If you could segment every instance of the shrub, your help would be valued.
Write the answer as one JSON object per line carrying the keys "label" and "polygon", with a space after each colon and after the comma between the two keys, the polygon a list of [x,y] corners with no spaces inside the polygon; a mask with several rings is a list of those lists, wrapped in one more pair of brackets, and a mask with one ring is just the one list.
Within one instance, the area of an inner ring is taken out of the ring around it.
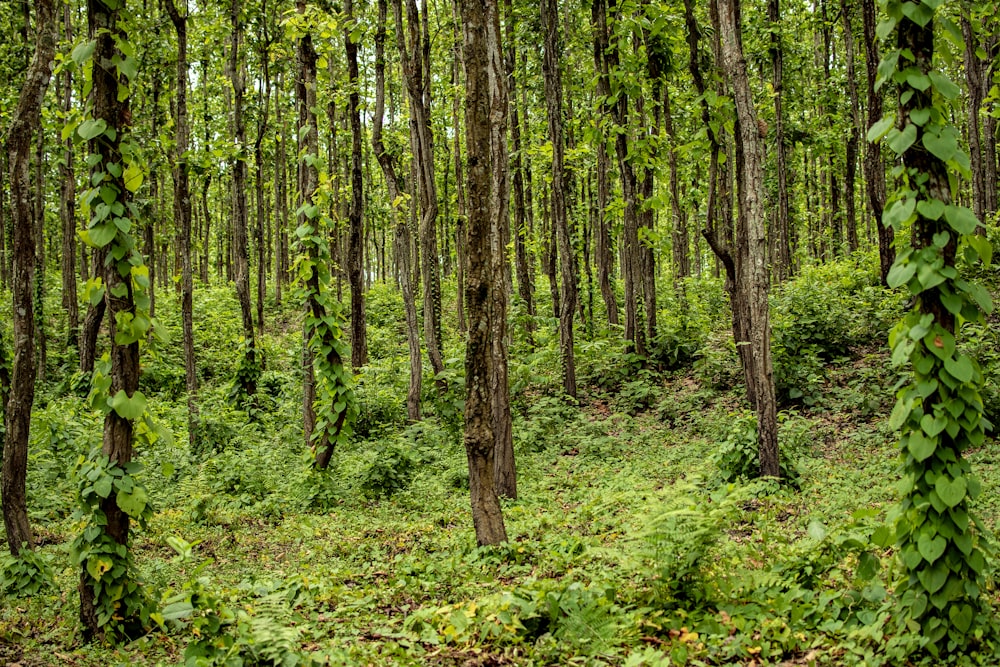
{"label": "shrub", "polygon": [[[711,458],[718,471],[719,480],[724,483],[758,478],[760,469],[757,424],[756,416],[748,410],[732,414],[721,442]],[[782,481],[798,484],[799,472],[796,463],[806,446],[810,425],[808,421],[786,413],[779,413],[779,468]]]}
{"label": "shrub", "polygon": [[408,487],[411,483],[416,466],[416,461],[410,453],[397,444],[393,444],[375,453],[374,459],[362,475],[361,486],[362,492],[369,497],[388,497]]}

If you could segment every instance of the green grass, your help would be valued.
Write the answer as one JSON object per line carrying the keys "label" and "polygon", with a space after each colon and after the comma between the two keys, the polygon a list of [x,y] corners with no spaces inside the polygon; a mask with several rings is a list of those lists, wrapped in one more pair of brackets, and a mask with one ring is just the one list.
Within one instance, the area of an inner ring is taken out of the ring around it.
{"label": "green grass", "polygon": [[[559,383],[548,371],[551,348],[513,358],[514,432],[520,498],[503,502],[509,542],[493,549],[474,546],[463,451],[447,406],[425,396],[426,423],[406,428],[402,420],[404,343],[394,323],[399,298],[380,291],[374,320],[388,322],[374,334],[387,355],[372,362],[361,397],[370,408],[367,438],[336,452],[333,471],[324,478],[310,472],[300,433],[296,359],[299,331],[289,313],[273,313],[268,349],[269,394],[256,423],[224,401],[237,347],[228,339],[203,341],[202,413],[209,442],[197,452],[188,452],[184,398],[175,379],[179,339],[146,361],[151,410],[173,436],[140,453],[144,480],[158,509],[147,531],[135,533],[133,552],[140,576],[163,612],[177,611],[181,620],[118,648],[80,642],[76,570],[69,564],[68,545],[84,523],[73,515],[71,468],[78,457],[99,442],[100,425],[78,397],[54,385],[43,388],[35,415],[29,486],[32,519],[41,539],[40,553],[54,572],[54,588],[28,598],[6,598],[0,610],[0,664],[57,665],[182,664],[196,643],[219,664],[447,665],[904,664],[918,639],[893,625],[891,588],[899,573],[890,551],[871,539],[894,502],[898,466],[894,435],[886,425],[895,377],[880,346],[868,339],[821,366],[802,402],[788,402],[784,446],[795,453],[798,487],[741,481],[725,485],[712,461],[743,407],[739,387],[717,386],[725,336],[702,329],[702,360],[671,373],[619,374],[620,350],[601,336],[581,343],[581,377],[589,378],[579,409],[549,397]],[[1000,450],[992,438],[970,458],[985,487],[977,508],[987,531],[1000,519]],[[199,292],[204,313],[236,313],[231,294],[214,288]],[[988,638],[966,656],[973,663],[996,664],[995,640]],[[841,292],[826,286],[819,297],[841,305],[862,286],[840,282]],[[176,313],[168,293],[157,306],[171,327]],[[805,282],[791,298],[797,305],[809,299]],[[870,310],[883,318],[887,301],[876,299]],[[794,328],[787,318],[783,337],[789,350]],[[455,333],[446,356],[461,358]],[[811,331],[823,326],[816,309],[811,310]],[[171,545],[192,545],[183,559]],[[986,597],[995,603],[997,590],[990,581]],[[862,312],[854,326],[870,327]]]}

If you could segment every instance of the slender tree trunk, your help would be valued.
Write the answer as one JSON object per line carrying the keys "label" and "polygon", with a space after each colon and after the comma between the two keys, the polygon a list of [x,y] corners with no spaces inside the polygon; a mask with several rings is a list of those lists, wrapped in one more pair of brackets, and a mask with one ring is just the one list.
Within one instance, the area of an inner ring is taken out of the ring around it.
{"label": "slender tree trunk", "polygon": [[3,443],[2,490],[3,517],[8,547],[12,555],[18,556],[22,548],[32,549],[34,544],[27,509],[26,479],[31,412],[34,401],[36,377],[34,301],[36,270],[36,243],[32,203],[32,192],[30,170],[30,152],[33,134],[41,130],[41,109],[50,78],[50,65],[54,57],[56,38],[55,12],[52,0],[37,0],[36,5],[36,37],[34,55],[28,69],[10,125],[7,130],[6,143],[11,189],[11,206],[13,222],[13,269],[12,284],[13,300],[14,358],[4,412],[6,436]]}
{"label": "slender tree trunk", "polygon": [[775,150],[776,160],[775,167],[778,183],[776,207],[776,228],[773,233],[775,250],[773,263],[775,276],[779,282],[791,277],[791,256],[789,200],[787,170],[787,157],[785,149],[785,130],[783,102],[783,76],[784,54],[782,39],[780,8],[780,0],[768,0],[768,18],[771,25],[770,47],[775,121]]}
{"label": "slender tree trunk", "polygon": [[663,89],[663,108],[664,128],[669,139],[669,145],[667,154],[669,170],[669,188],[671,196],[673,259],[675,284],[680,285],[682,280],[690,275],[690,260],[689,239],[686,221],[679,192],[677,158],[677,138],[673,122],[671,103],[668,85],[664,84]]}
{"label": "slender tree trunk", "polygon": [[[892,228],[883,224],[882,216],[886,200],[885,170],[882,159],[880,142],[866,143],[866,149],[864,157],[864,173],[869,211],[875,223],[878,234],[881,278],[883,285],[887,284],[887,276],[895,260],[894,233]],[[866,65],[866,90],[867,128],[870,128],[881,119],[883,111],[883,96],[882,89],[876,86],[880,56],[877,49],[875,0],[862,0],[862,10]]]}
{"label": "slender tree trunk", "polygon": [[858,153],[860,140],[860,105],[855,70],[855,55],[853,25],[851,10],[852,4],[847,0],[841,0],[841,14],[844,34],[846,67],[851,117],[851,127],[846,146],[846,170],[844,183],[846,212],[846,231],[848,246],[851,252],[858,250],[859,246],[855,191]]}
{"label": "slender tree trunk", "polygon": [[412,277],[409,228],[405,218],[400,212],[403,202],[403,186],[397,165],[398,157],[387,151],[382,139],[383,129],[385,90],[385,61],[384,52],[387,0],[378,0],[378,20],[375,38],[375,61],[376,93],[372,132],[372,145],[385,180],[391,201],[390,213],[394,230],[394,246],[396,251],[398,276],[403,298],[410,365],[409,385],[407,395],[407,413],[410,421],[419,421],[421,417],[421,399],[422,365],[417,314]]}
{"label": "slender tree trunk", "polygon": [[608,323],[614,326],[619,324],[618,304],[612,282],[612,249],[611,228],[606,213],[610,198],[610,176],[611,166],[607,148],[607,119],[611,118],[609,73],[606,55],[608,48],[608,37],[606,27],[606,10],[605,0],[594,0],[592,4],[593,46],[595,68],[597,72],[596,94],[601,101],[603,121],[597,125],[601,132],[597,147],[597,222],[595,251],[599,285],[605,305]]}
{"label": "slender tree trunk", "polygon": [[[455,239],[457,267],[456,273],[458,293],[456,301],[456,312],[459,331],[465,333],[467,329],[464,307],[464,269],[465,265],[464,248],[465,225],[467,218],[467,203],[465,193],[465,181],[462,157],[462,137],[460,119],[461,96],[455,93],[452,97],[452,125],[454,138],[453,153],[456,188],[456,203],[457,207]],[[460,84],[461,72],[463,68],[460,27],[457,4],[453,1],[455,44],[453,48],[452,73],[452,84],[456,89]]]}
{"label": "slender tree trunk", "polygon": [[527,317],[526,332],[530,348],[534,346],[534,319],[535,311],[529,267],[527,217],[525,203],[524,170],[520,116],[517,94],[517,81],[515,73],[516,57],[516,48],[514,36],[515,17],[511,1],[505,0],[504,6],[506,17],[505,31],[507,42],[507,48],[505,61],[510,105],[511,138],[514,154],[512,180],[514,196],[514,228],[515,262],[519,297],[523,301]]}
{"label": "slender tree trunk", "polygon": [[[424,335],[429,358],[435,378],[444,371],[442,352],[440,315],[441,302],[436,223],[438,213],[430,103],[430,71],[425,66],[429,53],[429,36],[422,28],[416,0],[406,0],[406,23],[404,27],[402,12],[402,0],[393,0],[398,48],[410,105],[410,131],[416,169],[420,204],[420,225],[419,232],[423,286]],[[440,393],[447,389],[445,381],[439,380],[437,384]]]}
{"label": "slender tree trunk", "polygon": [[[78,350],[79,318],[76,272],[76,253],[77,241],[75,212],[76,208],[76,193],[73,139],[68,137],[64,143],[63,160],[60,166],[61,185],[60,202],[60,216],[62,224],[61,262],[62,288],[62,306],[67,315],[67,345]],[[73,82],[71,71],[66,70],[64,74],[62,106],[63,112],[68,114],[72,110]],[[64,7],[64,36],[67,41],[72,41],[72,26],[70,5]]]}
{"label": "slender tree trunk", "polygon": [[565,185],[562,104],[562,87],[559,63],[561,40],[558,25],[558,8],[556,0],[543,0],[540,4],[544,46],[543,71],[549,135],[553,148],[551,197],[552,223],[557,240],[561,279],[559,311],[559,330],[563,377],[563,392],[575,399],[577,395],[575,368],[573,318],[576,307],[577,294],[575,256],[571,243],[567,218]]}
{"label": "slender tree trunk", "polygon": [[[232,258],[233,276],[240,305],[246,358],[251,366],[256,365],[256,343],[250,292],[248,226],[248,211],[246,194],[247,168],[245,157],[247,143],[243,107],[246,82],[246,67],[242,54],[243,24],[241,0],[231,0],[231,50],[229,56],[228,68],[233,90],[233,124],[236,144],[239,154],[233,159],[232,168],[233,175],[232,212]],[[239,376],[243,393],[248,397],[256,395],[256,374],[244,373]]]}
{"label": "slender tree trunk", "polygon": [[[973,27],[971,13],[973,9],[969,7],[962,10],[961,24],[965,43],[964,62],[968,92],[967,103],[968,129],[973,196],[973,211],[979,220],[985,221],[996,212],[997,199],[995,118],[990,114],[983,118],[982,113],[983,102],[990,90],[992,75],[990,64],[995,55],[997,36],[993,34],[982,40],[978,37]],[[986,226],[980,226],[977,231],[985,235]],[[983,52],[983,58],[978,55],[980,48]]]}
{"label": "slender tree trunk", "polygon": [[469,326],[466,350],[466,390],[464,442],[468,459],[473,520],[478,544],[489,545],[506,541],[507,537],[494,480],[494,460],[493,405],[489,394],[494,356],[491,338],[494,328],[491,321],[493,314],[491,291],[496,288],[491,255],[491,205],[494,201],[491,191],[491,170],[501,166],[491,164],[490,110],[492,105],[490,55],[499,53],[499,46],[489,42],[497,35],[488,25],[491,13],[497,14],[496,0],[460,0],[464,41],[463,56],[466,73],[466,144],[468,159],[468,181],[469,215],[466,242],[467,267],[465,296]]}
{"label": "slender tree trunk", "polygon": [[491,253],[490,264],[492,287],[491,293],[492,359],[489,391],[492,404],[494,445],[494,476],[497,495],[512,499],[517,499],[516,467],[513,446],[509,386],[508,351],[509,347],[508,312],[509,296],[512,290],[507,249],[510,238],[510,163],[507,140],[510,79],[505,67],[501,41],[499,6],[497,0],[486,2],[486,19],[489,95],[490,159],[490,231]]}
{"label": "slender tree trunk", "polygon": [[[276,256],[274,264],[275,272],[275,299],[276,305],[280,306],[283,295],[283,287],[288,281],[288,268],[287,203],[288,199],[287,186],[286,127],[282,112],[283,105],[280,92],[275,97],[275,118],[278,135],[276,139],[275,178],[274,188],[275,192],[275,218]],[[278,85],[279,92],[281,88],[281,81],[279,76]]]}
{"label": "slender tree trunk", "polygon": [[780,476],[777,436],[776,405],[771,359],[768,302],[768,278],[766,266],[766,233],[764,221],[763,166],[762,134],[758,124],[741,44],[740,0],[719,0],[719,18],[718,31],[721,37],[723,62],[733,93],[737,116],[737,146],[743,148],[736,157],[740,176],[739,209],[737,241],[737,271],[736,290],[744,294],[749,320],[746,324],[750,344],[752,372],[746,376],[748,390],[752,387],[758,423],[758,436],[761,476]]}
{"label": "slender tree trunk", "polygon": [[185,374],[185,384],[187,396],[189,445],[194,452],[198,438],[198,425],[199,407],[193,327],[193,277],[191,249],[192,204],[191,200],[189,170],[186,157],[190,141],[190,131],[187,107],[187,88],[188,74],[187,51],[187,13],[186,0],[183,16],[172,0],[165,0],[165,6],[176,31],[178,48],[176,71],[177,81],[175,118],[175,153],[173,169],[174,187],[174,219],[181,261],[181,311]]}
{"label": "slender tree trunk", "polygon": [[[260,46],[260,59],[262,64],[263,94],[258,90],[258,107],[257,130],[254,147],[256,215],[254,232],[257,254],[257,289],[256,310],[258,334],[263,337],[265,323],[264,308],[267,290],[268,263],[267,254],[270,243],[265,240],[265,227],[270,228],[269,214],[270,208],[266,200],[264,184],[265,180],[264,167],[263,141],[269,129],[269,120],[271,89],[271,80],[269,63],[270,59],[272,39],[266,27],[266,20]],[[262,13],[267,14],[266,0],[261,7]]]}
{"label": "slender tree trunk", "polygon": [[368,356],[365,314],[364,282],[362,272],[364,257],[362,209],[363,205],[362,160],[362,134],[361,130],[358,55],[358,45],[349,34],[353,28],[354,12],[354,0],[345,0],[345,13],[348,22],[344,29],[345,47],[348,64],[349,93],[348,112],[352,137],[351,166],[351,197],[350,201],[347,258],[347,270],[351,296],[351,336],[352,366],[357,370],[368,363]]}

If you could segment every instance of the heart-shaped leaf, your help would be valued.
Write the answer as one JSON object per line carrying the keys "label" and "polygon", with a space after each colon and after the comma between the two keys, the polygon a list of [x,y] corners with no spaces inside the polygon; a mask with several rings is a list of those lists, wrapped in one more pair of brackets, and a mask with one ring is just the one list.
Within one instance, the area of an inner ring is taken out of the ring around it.
{"label": "heart-shaped leaf", "polygon": [[917,461],[923,461],[933,454],[937,447],[937,440],[925,437],[921,432],[914,431],[908,435],[907,448]]}
{"label": "heart-shaped leaf", "polygon": [[938,559],[944,552],[947,546],[947,541],[939,535],[932,538],[922,535],[918,541],[917,547],[920,554],[927,562],[932,563]]}
{"label": "heart-shaped leaf", "polygon": [[943,502],[950,508],[954,507],[961,503],[966,496],[967,484],[965,477],[960,477],[950,480],[946,474],[938,477],[935,484],[935,490]]}
{"label": "heart-shaped leaf", "polygon": [[900,155],[913,145],[917,137],[917,126],[909,122],[902,131],[895,132],[890,132],[887,139],[887,145],[898,155]]}
{"label": "heart-shaped leaf", "polygon": [[920,421],[921,428],[928,436],[933,437],[937,436],[942,431],[943,431],[948,422],[947,418],[941,417],[936,418],[930,414],[925,414]]}
{"label": "heart-shaped leaf", "polygon": [[923,135],[922,142],[925,148],[935,156],[944,161],[951,160],[958,150],[958,145],[955,135],[949,132],[944,131],[939,134],[935,134],[928,132]]}
{"label": "heart-shaped leaf", "polygon": [[917,204],[917,211],[926,218],[932,220],[937,220],[944,212],[946,207],[945,203],[935,198],[936,199],[922,200]]}
{"label": "heart-shaped leaf", "polygon": [[927,592],[933,594],[944,586],[948,578],[950,571],[942,560],[932,567],[923,569],[918,572],[918,578]]}
{"label": "heart-shaped leaf", "polygon": [[125,419],[135,419],[141,416],[146,409],[147,401],[144,395],[139,391],[134,392],[133,396],[129,398],[124,390],[119,390],[113,397],[109,399],[109,406],[120,416]]}
{"label": "heart-shaped leaf", "polygon": [[969,357],[961,354],[958,358],[952,357],[945,358],[944,363],[945,370],[953,377],[961,382],[966,383],[971,381],[974,373],[973,365]]}

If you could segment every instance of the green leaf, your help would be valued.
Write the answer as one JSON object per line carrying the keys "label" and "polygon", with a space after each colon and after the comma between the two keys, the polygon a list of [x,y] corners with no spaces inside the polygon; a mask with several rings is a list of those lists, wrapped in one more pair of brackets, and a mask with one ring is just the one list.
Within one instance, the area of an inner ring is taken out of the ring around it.
{"label": "green leaf", "polygon": [[945,218],[952,229],[961,234],[972,234],[980,223],[973,212],[965,206],[948,205],[945,209]]}
{"label": "green leaf", "polygon": [[917,136],[917,126],[911,123],[907,123],[906,127],[901,131],[895,130],[889,134],[887,141],[887,145],[899,156],[914,144]]}
{"label": "green leaf", "polygon": [[944,552],[947,546],[947,541],[939,535],[934,537],[933,539],[929,539],[926,535],[922,535],[918,541],[917,546],[918,550],[921,555],[927,562],[932,563],[938,559]]}
{"label": "green leaf", "polygon": [[973,365],[969,357],[963,354],[958,357],[949,357],[944,359],[944,368],[954,378],[963,383],[967,383],[971,381],[974,373]]}
{"label": "green leaf", "polygon": [[959,477],[950,480],[945,473],[937,478],[935,485],[935,490],[940,498],[949,508],[953,508],[959,505],[966,497],[967,485],[966,477]]}
{"label": "green leaf", "polygon": [[914,431],[908,435],[907,448],[917,461],[923,461],[932,455],[937,448],[937,443],[936,439],[927,438],[920,432]]}
{"label": "green leaf", "polygon": [[883,224],[898,230],[900,226],[906,223],[913,214],[917,204],[917,200],[913,198],[909,198],[895,201],[883,212]]}
{"label": "green leaf", "polygon": [[963,634],[967,633],[971,628],[974,617],[973,609],[971,605],[962,603],[964,604],[953,605],[949,610],[949,618],[953,626],[959,630]]}
{"label": "green leaf", "polygon": [[91,140],[104,133],[107,128],[107,122],[103,119],[89,119],[82,122],[77,128],[77,132],[82,139],[87,140]]}
{"label": "green leaf", "polygon": [[914,109],[909,112],[909,117],[912,122],[918,126],[924,126],[930,118],[931,114],[931,110],[926,108],[922,108],[920,109]]}
{"label": "green leaf", "polygon": [[921,569],[918,573],[918,578],[927,592],[933,594],[944,586],[948,578],[950,571],[944,561],[939,561],[937,564],[930,568]]}
{"label": "green leaf", "polygon": [[880,140],[893,128],[895,121],[895,116],[892,114],[887,114],[869,128],[866,137],[868,141],[873,143]]}
{"label": "green leaf", "polygon": [[101,476],[94,484],[94,493],[102,498],[107,498],[111,493],[113,481],[111,477],[107,476]]}
{"label": "green leaf", "polygon": [[135,419],[142,415],[146,408],[147,404],[147,400],[141,391],[136,391],[130,399],[124,390],[119,390],[113,397],[109,399],[109,405],[118,415],[125,419]]}
{"label": "green leaf", "polygon": [[943,431],[948,422],[947,418],[941,417],[935,417],[930,414],[924,414],[920,421],[921,429],[930,437],[935,437]]}
{"label": "green leaf", "polygon": [[137,161],[132,161],[126,168],[123,174],[123,180],[125,188],[132,193],[136,192],[142,184],[144,177],[142,170]]}
{"label": "green leaf", "polygon": [[902,2],[902,13],[914,23],[921,27],[925,27],[934,16],[933,10],[922,4],[911,2]]}
{"label": "green leaf", "polygon": [[116,497],[116,501],[119,508],[129,516],[135,518],[141,517],[148,504],[148,494],[142,486],[135,486],[131,494],[120,490]]}
{"label": "green leaf", "polygon": [[920,215],[930,220],[938,220],[944,212],[946,208],[946,204],[938,199],[931,199],[929,200],[923,200],[919,201],[916,208]]}
{"label": "green leaf", "polygon": [[101,557],[95,556],[87,559],[87,564],[86,569],[93,579],[99,581],[103,575],[105,573],[110,570],[113,564],[111,560]]}
{"label": "green leaf", "polygon": [[935,90],[948,100],[954,100],[960,95],[961,89],[945,74],[936,70],[932,70],[928,75]]}
{"label": "green leaf", "polygon": [[96,40],[92,40],[78,45],[71,51],[71,59],[79,66],[91,58],[96,46]]}
{"label": "green leaf", "polygon": [[898,399],[891,413],[889,421],[889,428],[895,431],[899,429],[905,422],[912,410],[912,405],[908,400]]}
{"label": "green leaf", "polygon": [[922,142],[925,148],[936,157],[946,162],[952,159],[959,150],[956,135],[947,129],[938,134],[930,132],[925,133],[922,138]]}
{"label": "green leaf", "polygon": [[892,288],[896,288],[908,283],[910,279],[914,276],[916,269],[916,265],[911,262],[903,263],[898,261],[894,263],[887,276],[887,284]]}

